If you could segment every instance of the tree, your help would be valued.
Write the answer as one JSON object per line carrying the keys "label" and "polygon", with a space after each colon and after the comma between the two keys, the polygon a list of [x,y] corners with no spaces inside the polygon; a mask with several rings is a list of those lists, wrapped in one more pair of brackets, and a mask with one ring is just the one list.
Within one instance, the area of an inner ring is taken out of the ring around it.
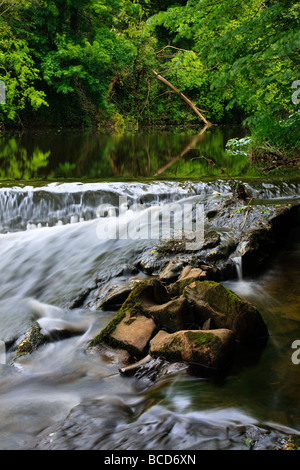
{"label": "tree", "polygon": [[19,116],[19,112],[29,106],[35,110],[39,109],[42,105],[47,105],[45,98],[45,93],[37,87],[37,83],[40,77],[31,51],[26,39],[18,36],[14,29],[14,25],[20,21],[20,12],[22,8],[27,3],[23,0],[16,1],[8,0],[3,0],[0,3],[0,36],[1,40],[0,59],[0,80],[4,82],[6,90],[6,104],[0,106],[0,124],[6,121],[16,121]]}
{"label": "tree", "polygon": [[[188,42],[201,63],[210,71],[206,74],[199,69],[198,76],[199,83],[203,82],[203,74],[210,83],[210,94],[214,94],[217,100],[220,95],[225,97],[224,110],[228,111],[235,108],[241,109],[247,117],[262,113],[267,109],[270,114],[284,116],[292,111],[291,94],[291,86],[299,71],[299,45],[300,41],[299,18],[299,3],[288,0],[271,0],[267,2],[260,0],[247,0],[241,3],[235,0],[212,1],[208,0],[189,0],[185,6],[169,8],[166,12],[160,12],[149,20],[153,28],[164,27],[173,38],[173,44],[182,48]],[[197,76],[194,75],[194,87],[197,86]],[[178,60],[178,70],[181,66],[183,60]]]}
{"label": "tree", "polygon": [[[131,60],[134,48],[128,40],[114,28],[115,18],[121,8],[121,1],[113,0],[37,0],[33,2],[21,2],[17,15],[10,19],[10,23],[5,24],[6,30],[2,32],[2,37],[8,38],[4,50],[4,62],[16,60],[26,62],[31,73],[26,80],[18,76],[19,68],[15,65],[15,77],[19,82],[19,86],[14,88],[16,96],[15,109],[10,98],[10,89],[13,85],[8,86],[8,100],[7,109],[11,119],[15,119],[17,111],[24,110],[25,103],[19,101],[21,94],[24,101],[30,96],[32,106],[35,110],[47,101],[52,106],[48,114],[54,122],[59,122],[59,116],[67,109],[69,113],[66,120],[71,121],[72,112],[81,121],[85,111],[95,116],[99,109],[106,109],[108,105],[107,97],[110,83],[117,70]],[[38,94],[33,86],[29,87],[30,81],[35,82],[39,77],[42,81],[42,89]],[[17,50],[17,57],[11,53],[12,44]],[[13,28],[13,39],[8,39]],[[57,114],[56,119],[52,114]]]}

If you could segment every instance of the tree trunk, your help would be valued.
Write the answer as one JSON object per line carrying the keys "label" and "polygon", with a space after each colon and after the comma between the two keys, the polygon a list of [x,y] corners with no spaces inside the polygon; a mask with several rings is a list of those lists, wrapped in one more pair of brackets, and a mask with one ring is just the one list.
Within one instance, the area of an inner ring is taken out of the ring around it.
{"label": "tree trunk", "polygon": [[172,90],[183,100],[188,104],[191,108],[203,121],[206,125],[206,126],[210,126],[211,124],[210,122],[206,120],[194,103],[191,102],[184,94],[168,81],[163,77],[156,72],[157,71],[152,70],[153,73],[155,77],[167,86]]}

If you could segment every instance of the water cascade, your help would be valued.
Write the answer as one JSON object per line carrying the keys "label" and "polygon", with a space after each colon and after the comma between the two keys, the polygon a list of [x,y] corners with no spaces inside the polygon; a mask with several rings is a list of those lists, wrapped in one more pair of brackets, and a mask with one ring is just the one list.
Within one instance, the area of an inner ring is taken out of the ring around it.
{"label": "water cascade", "polygon": [[[241,241],[230,259],[235,264],[239,281],[227,281],[227,285],[253,301],[260,307],[268,325],[276,335],[276,341],[269,343],[270,351],[251,367],[233,373],[224,384],[191,376],[183,372],[168,375],[157,385],[141,377],[139,382],[120,375],[118,364],[110,358],[86,351],[86,344],[114,317],[115,312],[97,309],[98,300],[109,288],[144,279],[146,274],[136,268],[157,254],[157,239],[139,237],[138,226],[143,230],[145,220],[151,221],[151,235],[161,209],[175,202],[181,206],[198,203],[203,204],[206,231],[213,230],[213,234],[224,233],[229,239],[237,237],[235,217],[243,223],[244,215],[230,208],[223,213],[220,209],[232,193],[228,181],[215,180],[211,182],[91,183],[68,183],[35,187],[0,187],[0,404],[0,449],[20,450],[40,448],[121,450],[128,449],[147,450],[192,449],[249,449],[245,443],[255,433],[256,448],[274,448],[282,437],[294,434],[300,422],[294,408],[298,400],[299,377],[291,360],[291,342],[300,335],[298,298],[299,270],[299,251],[295,250],[284,255],[283,262],[257,281],[243,279],[242,259],[246,247]],[[37,324],[50,340],[31,353],[14,360],[16,341],[23,340],[23,335]],[[112,231],[117,220],[120,234],[126,227],[126,214],[114,213],[113,208],[119,209],[120,196],[127,197],[128,219],[131,237],[100,238],[100,231]],[[86,291],[85,304],[70,308],[70,302]],[[102,204],[111,206],[112,215],[98,217],[98,211]],[[219,249],[218,245],[206,249],[207,256]],[[288,273],[290,281],[285,283],[282,272]],[[206,216],[218,211],[219,217]]]}
{"label": "water cascade", "polygon": [[238,257],[233,257],[232,259],[235,264],[236,268],[237,276],[239,281],[243,281],[243,273],[242,260],[242,256],[236,256]]}

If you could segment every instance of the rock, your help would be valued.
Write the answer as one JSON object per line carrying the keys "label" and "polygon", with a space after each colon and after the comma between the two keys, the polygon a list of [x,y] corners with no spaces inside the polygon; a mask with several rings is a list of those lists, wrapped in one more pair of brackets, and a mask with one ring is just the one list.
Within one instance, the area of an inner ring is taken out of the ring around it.
{"label": "rock", "polygon": [[179,278],[178,277],[181,269],[182,269],[182,265],[178,260],[174,259],[172,259],[168,264],[160,275],[159,278],[162,282],[170,282],[174,281]]}
{"label": "rock", "polygon": [[169,291],[171,296],[178,296],[183,294],[184,288],[192,282],[196,280],[202,281],[207,280],[218,280],[218,269],[214,267],[206,265],[202,265],[198,268],[187,265],[183,270],[178,280],[169,287]]}
{"label": "rock", "polygon": [[235,336],[238,341],[251,341],[257,339],[268,337],[268,331],[260,313],[252,304],[236,295],[233,291],[214,281],[204,281],[202,282],[196,281],[185,287],[184,295],[187,299],[194,306],[197,323],[202,324],[211,317],[213,328],[224,328],[232,330]]}
{"label": "rock", "polygon": [[37,349],[46,342],[46,338],[45,337],[41,332],[41,330],[39,326],[33,326],[22,338],[19,343],[17,347],[17,353],[16,351],[15,359],[25,355],[30,354]]}
{"label": "rock", "polygon": [[172,334],[160,330],[155,337],[151,340],[149,352],[152,357],[159,357],[172,362],[179,362],[183,361],[189,363],[195,363],[205,367],[217,369],[225,369],[230,363],[234,353],[234,335],[230,330],[224,329],[216,330],[188,330],[178,331]]}
{"label": "rock", "polygon": [[92,288],[90,287],[85,289],[81,292],[80,292],[78,296],[72,301],[71,302],[69,306],[70,309],[74,309],[79,308],[83,306],[84,302],[87,298],[92,290]]}
{"label": "rock", "polygon": [[194,326],[194,316],[189,307],[188,301],[183,296],[176,299],[170,298],[164,286],[157,279],[140,283],[133,289],[128,298],[124,303],[118,313],[102,332],[92,341],[91,346],[103,343],[110,346],[127,350],[135,357],[141,357],[154,333],[157,328],[163,328],[170,332],[185,328],[186,329]]}
{"label": "rock", "polygon": [[131,357],[127,350],[113,348],[106,345],[101,345],[94,348],[93,347],[93,352],[100,356],[103,361],[112,364],[116,364],[120,366],[120,364],[123,364],[123,366],[128,365],[131,363]]}
{"label": "rock", "polygon": [[136,357],[141,357],[145,351],[150,340],[157,329],[156,323],[150,318],[140,315],[134,316],[127,312],[125,316],[118,324],[114,330],[110,335],[110,343],[118,346],[119,348],[127,350],[130,354]]}
{"label": "rock", "polygon": [[187,299],[183,297],[179,297],[168,302],[160,305],[144,306],[144,313],[148,316],[152,316],[159,327],[165,329],[169,332],[174,332],[181,329],[185,329],[192,328],[194,324],[194,317],[193,313],[190,309]]}
{"label": "rock", "polygon": [[205,239],[203,247],[203,249],[206,249],[213,248],[219,245],[221,241],[221,237],[220,234],[215,231],[211,230],[205,233]]}
{"label": "rock", "polygon": [[104,343],[109,346],[125,349],[135,356],[140,357],[145,347],[156,327],[156,325],[149,312],[150,308],[170,301],[171,299],[165,288],[159,281],[154,279],[149,281],[140,282],[132,291],[113,320],[91,341],[89,346],[93,347]]}
{"label": "rock", "polygon": [[208,254],[207,257],[207,261],[210,263],[216,263],[220,261],[227,260],[231,254],[235,251],[237,247],[237,243],[233,240],[230,240],[225,243],[219,246]]}
{"label": "rock", "polygon": [[115,286],[110,289],[106,294],[102,300],[97,305],[96,309],[109,310],[118,310],[124,302],[127,299],[133,288],[133,284],[128,285],[120,286]]}
{"label": "rock", "polygon": [[191,266],[186,266],[183,270],[179,279],[179,281],[187,279],[187,278],[191,278],[198,279],[202,277],[202,278],[207,276],[207,271],[205,271],[200,268],[194,268]]}
{"label": "rock", "polygon": [[[235,340],[241,341],[252,340],[268,336],[268,331],[260,314],[254,306],[240,298],[234,293],[215,281],[199,281],[188,275],[209,271],[189,267],[183,271],[181,282],[186,283],[182,295],[172,299],[163,284],[157,279],[141,282],[134,288],[115,317],[90,343],[90,348],[99,345],[127,351],[132,359],[143,359],[140,363],[120,371],[125,374],[132,373],[139,376],[157,376],[157,370],[160,366],[153,359],[159,358],[164,361],[180,363],[190,363],[214,369],[224,369],[229,363],[233,353]],[[148,357],[148,352],[152,359]]]}

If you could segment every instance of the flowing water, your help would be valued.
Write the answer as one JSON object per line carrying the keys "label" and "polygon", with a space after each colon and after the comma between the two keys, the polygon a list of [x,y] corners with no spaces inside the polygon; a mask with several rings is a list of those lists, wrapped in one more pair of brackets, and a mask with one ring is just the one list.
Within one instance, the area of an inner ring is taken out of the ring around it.
{"label": "flowing water", "polygon": [[[14,157],[3,165],[3,181],[0,188],[0,340],[6,344],[6,354],[0,366],[0,449],[105,449],[118,450],[153,449],[157,450],[273,448],[281,445],[290,436],[300,441],[299,409],[300,365],[292,361],[292,343],[300,338],[299,289],[300,246],[297,230],[289,234],[285,251],[277,254],[267,272],[253,280],[241,276],[224,284],[259,307],[271,335],[261,354],[254,360],[235,365],[228,376],[222,380],[193,375],[186,369],[174,371],[154,383],[149,380],[121,376],[114,360],[86,350],[89,341],[116,313],[96,309],[96,294],[112,285],[148,277],[134,267],[145,251],[155,247],[156,239],[99,239],[99,206],[105,204],[116,207],[120,196],[126,197],[129,208],[139,201],[139,210],[132,212],[130,221],[135,226],[153,207],[176,201],[181,204],[190,201],[203,203],[207,212],[231,193],[230,181],[217,179],[193,180],[142,180],[141,168],[135,175],[140,181],[127,182],[122,167],[122,156],[116,152],[116,142],[103,137],[90,140],[84,136],[82,146],[74,139],[68,154],[61,158],[59,167],[71,173],[71,181],[58,180],[59,159],[47,160],[59,145],[40,150],[44,156],[38,157],[37,147],[6,142],[2,155],[15,148]],[[14,362],[12,344],[29,329],[33,322],[38,322],[44,332],[67,330],[73,334],[53,338],[30,355],[22,357]],[[291,200],[297,195],[298,183],[294,181],[283,183],[249,181],[253,196],[274,201]],[[167,164],[187,146],[192,136],[176,137],[173,150],[169,139],[165,140],[169,155],[163,163]],[[70,303],[86,288],[91,294],[83,308],[70,308]],[[148,153],[156,154],[163,141],[156,137],[156,149],[152,150],[153,136],[143,141]],[[163,166],[146,158],[145,162],[156,172]],[[138,149],[140,142],[127,139],[122,149],[129,152],[129,141]],[[81,161],[84,169],[81,174],[88,178],[75,181]],[[62,146],[63,136],[53,142]],[[27,164],[21,161],[21,153],[27,157]],[[99,178],[99,170],[103,181],[94,182],[94,178]],[[196,147],[201,154],[207,147]],[[100,147],[99,161],[94,157]],[[108,219],[108,226],[116,219],[112,217]],[[106,146],[105,161],[102,138]],[[51,182],[44,182],[52,173]],[[15,157],[19,166],[12,165]],[[136,155],[132,149],[132,161]]]}

